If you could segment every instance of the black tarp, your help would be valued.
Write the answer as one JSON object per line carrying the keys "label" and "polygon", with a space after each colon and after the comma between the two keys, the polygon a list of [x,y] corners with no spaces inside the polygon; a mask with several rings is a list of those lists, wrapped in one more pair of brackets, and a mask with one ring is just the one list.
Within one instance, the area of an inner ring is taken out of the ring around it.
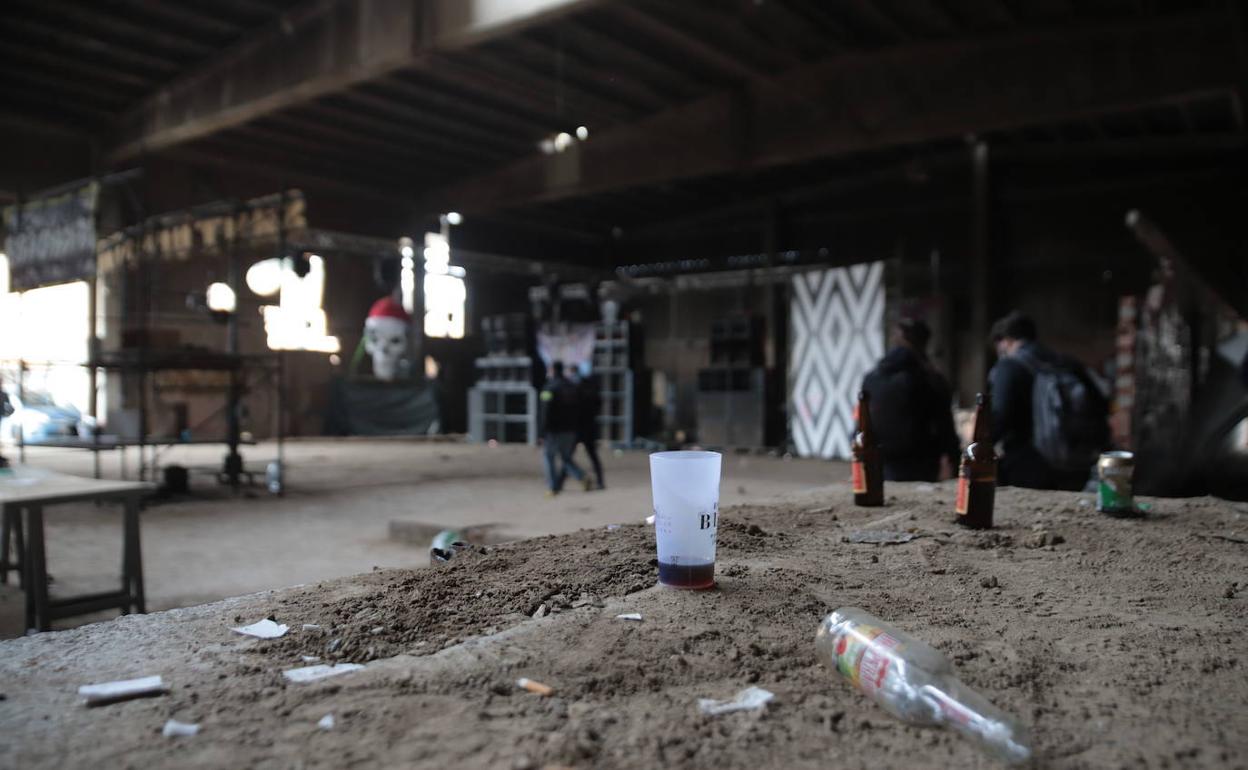
{"label": "black tarp", "polygon": [[384,382],[373,379],[351,379],[337,378],[330,382],[331,391],[326,419],[326,434],[333,435],[383,436],[388,435],[426,435],[440,431],[440,417],[436,387],[432,382],[418,381]]}

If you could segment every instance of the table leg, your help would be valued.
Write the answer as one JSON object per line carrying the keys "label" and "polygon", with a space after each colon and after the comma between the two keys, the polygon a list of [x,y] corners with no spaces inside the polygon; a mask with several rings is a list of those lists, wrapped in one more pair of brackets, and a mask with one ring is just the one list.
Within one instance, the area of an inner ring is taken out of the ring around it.
{"label": "table leg", "polygon": [[10,534],[13,527],[12,520],[14,509],[8,505],[4,505],[0,513],[0,584],[8,584],[8,572],[14,568],[10,558]]}
{"label": "table leg", "polygon": [[24,589],[25,583],[24,565],[25,541],[21,524],[21,509],[19,505],[5,504],[0,515],[0,584],[7,584],[9,572],[18,572],[18,585]]}
{"label": "table leg", "polygon": [[[34,578],[32,574],[33,566],[31,557],[23,542],[20,552],[22,564],[21,579],[23,586],[25,617],[24,628],[28,631],[36,627],[35,599],[34,594],[28,587],[34,584]],[[26,512],[22,506],[15,506],[19,523],[23,521]]]}
{"label": "table leg", "polygon": [[122,614],[128,614],[131,606],[139,614],[146,613],[141,547],[139,512],[140,505],[138,495],[129,495],[125,502],[123,573],[123,589],[130,597],[130,603]]}
{"label": "table leg", "polygon": [[15,553],[18,560],[19,587],[25,592],[29,583],[27,579],[26,566],[28,559],[26,549],[26,540],[21,507],[13,506],[12,522],[14,528],[12,533],[15,540]]}
{"label": "table leg", "polygon": [[28,570],[27,593],[33,600],[34,627],[41,631],[50,631],[49,606],[43,515],[42,505],[33,504],[26,507],[29,539],[27,546],[27,559],[31,562]]}

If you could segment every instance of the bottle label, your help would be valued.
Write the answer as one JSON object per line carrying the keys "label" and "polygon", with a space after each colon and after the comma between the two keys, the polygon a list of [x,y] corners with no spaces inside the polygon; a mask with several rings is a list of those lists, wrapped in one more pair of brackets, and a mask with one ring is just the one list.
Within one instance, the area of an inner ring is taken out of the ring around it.
{"label": "bottle label", "polygon": [[956,497],[955,510],[958,515],[966,515],[968,509],[969,495],[969,479],[967,475],[960,475],[958,480]]}
{"label": "bottle label", "polygon": [[862,461],[852,461],[851,468],[852,491],[856,494],[867,493],[866,475],[864,465]]}
{"label": "bottle label", "polygon": [[837,670],[861,691],[869,695],[882,687],[888,672],[892,657],[887,651],[899,648],[901,642],[878,628],[867,625],[857,625],[851,630],[844,632],[836,642]]}

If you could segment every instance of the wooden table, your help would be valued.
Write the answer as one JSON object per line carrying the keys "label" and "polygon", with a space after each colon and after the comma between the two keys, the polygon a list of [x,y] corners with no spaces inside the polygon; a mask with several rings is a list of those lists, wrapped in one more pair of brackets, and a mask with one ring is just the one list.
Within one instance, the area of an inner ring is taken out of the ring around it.
{"label": "wooden table", "polygon": [[[137,482],[97,480],[21,466],[0,470],[0,504],[3,510],[0,531],[0,581],[7,582],[9,571],[18,572],[26,598],[26,628],[49,631],[53,620],[115,608],[124,614],[145,612],[139,518],[140,498],[154,489],[151,484]],[[81,501],[121,501],[124,505],[124,532],[122,562],[122,581],[120,590],[56,599],[49,598],[43,514],[44,506]],[[16,551],[16,559],[10,559],[12,551]]]}

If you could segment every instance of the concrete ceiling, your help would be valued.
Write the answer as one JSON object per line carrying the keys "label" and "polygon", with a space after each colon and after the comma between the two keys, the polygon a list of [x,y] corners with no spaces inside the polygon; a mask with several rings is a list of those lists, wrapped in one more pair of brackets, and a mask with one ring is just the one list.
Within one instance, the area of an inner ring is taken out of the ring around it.
{"label": "concrete ceiling", "polygon": [[[806,195],[827,185],[811,171],[831,168],[871,177],[892,168],[905,175],[917,147],[938,155],[970,133],[1018,155],[1216,152],[1243,142],[1242,95],[1248,72],[1239,4],[1217,0],[723,0],[681,3],[639,0],[9,0],[0,11],[8,41],[0,48],[2,123],[85,134],[96,149],[96,171],[167,159],[261,172],[290,184],[428,213],[457,208],[503,228],[575,243],[599,243],[625,227],[655,232],[727,215],[743,203],[739,180],[748,177],[752,201]],[[538,149],[543,140],[586,126],[590,138],[552,155]]]}

